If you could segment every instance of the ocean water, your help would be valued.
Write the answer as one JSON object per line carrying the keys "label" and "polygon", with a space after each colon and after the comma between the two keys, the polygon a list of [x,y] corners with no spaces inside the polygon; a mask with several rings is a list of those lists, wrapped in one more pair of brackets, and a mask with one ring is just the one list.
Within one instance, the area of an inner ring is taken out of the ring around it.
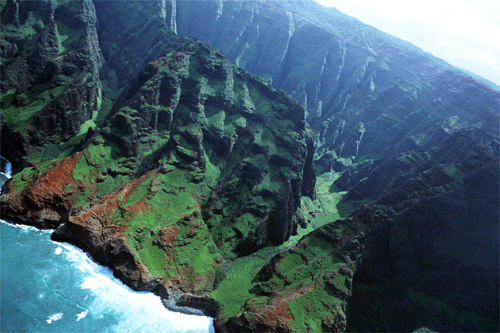
{"label": "ocean water", "polygon": [[212,318],[208,317],[189,315],[169,311],[163,306],[159,297],[149,292],[135,292],[113,277],[111,269],[96,264],[83,251],[68,244],[53,242],[50,238],[51,231],[43,231],[27,226],[13,226],[0,219],[0,265],[1,269],[0,302],[0,332],[159,332],[214,332]]}

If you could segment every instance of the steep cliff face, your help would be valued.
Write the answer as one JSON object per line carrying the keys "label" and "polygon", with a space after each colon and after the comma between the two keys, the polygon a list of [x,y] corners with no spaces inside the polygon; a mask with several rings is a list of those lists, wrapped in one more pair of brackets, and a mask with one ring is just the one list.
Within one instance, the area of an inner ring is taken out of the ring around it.
{"label": "steep cliff face", "polygon": [[2,24],[1,55],[2,61],[0,90],[2,94],[2,155],[11,160],[16,171],[27,164],[50,160],[72,146],[63,144],[81,133],[84,136],[89,127],[95,126],[94,121],[101,106],[101,85],[99,79],[99,71],[104,61],[99,48],[96,29],[97,21],[93,4],[90,0],[52,2],[48,1],[24,1],[8,0],[3,3],[1,8]]}
{"label": "steep cliff face", "polygon": [[490,88],[473,80],[453,67],[410,44],[383,33],[333,9],[326,9],[311,1],[242,1],[204,1],[200,2],[170,1],[167,7],[167,15],[178,35],[198,38],[219,48],[236,64],[269,81],[274,86],[284,90],[301,103],[308,114],[307,119],[316,134],[319,157],[323,156],[325,169],[340,158],[358,159],[394,156],[399,153],[411,149],[425,148],[436,143],[427,134],[429,128],[448,120],[462,127],[480,123],[485,128],[497,131],[499,94]]}
{"label": "steep cliff face", "polygon": [[85,249],[101,263],[111,266],[117,275],[135,288],[155,290],[167,295],[183,292],[199,294],[209,291],[226,275],[221,268],[237,256],[254,252],[271,242],[278,246],[295,234],[303,218],[297,213],[303,193],[314,197],[313,138],[300,105],[283,92],[275,89],[229,62],[220,51],[186,39],[180,40],[165,30],[159,43],[169,46],[163,56],[148,64],[123,91],[108,114],[102,127],[89,131],[84,145],[75,149],[81,150],[66,158],[23,170],[8,184],[2,197],[2,216],[11,220],[44,228],[57,228],[52,238],[72,242]]}
{"label": "steep cliff face", "polygon": [[242,331],[271,332],[275,331],[294,332],[345,331],[347,325],[346,318],[346,305],[351,293],[353,275],[360,256],[360,242],[367,230],[367,222],[357,218],[351,218],[340,222],[338,226],[330,223],[304,236],[296,244],[273,256],[257,273],[254,279],[256,283],[251,289],[252,297],[248,299],[238,313],[229,319],[226,325],[228,331]]}
{"label": "steep cliff face", "polygon": [[[498,184],[499,113],[500,95],[496,86],[481,84],[457,69],[415,47],[363,24],[332,9],[325,9],[311,2],[256,2],[208,1],[197,3],[171,1],[167,16],[178,34],[199,38],[218,47],[239,65],[289,93],[304,106],[318,146],[315,163],[322,180],[318,194],[325,213],[315,223],[331,221],[363,204],[376,204],[395,210],[396,216],[369,233],[363,258],[354,281],[354,297],[349,309],[351,330],[413,330],[426,323],[437,330],[499,330],[494,314],[499,308],[498,298],[490,296],[487,308],[479,304],[480,299],[462,291],[466,280],[490,290],[481,292],[482,297],[498,288],[498,273],[492,269],[498,262],[498,186],[490,187],[478,180],[480,174],[492,184]],[[399,323],[391,320],[398,309],[403,309],[405,316]],[[344,197],[337,205],[325,199],[337,195]],[[438,311],[430,304],[440,304]],[[467,320],[459,319],[470,313]]]}
{"label": "steep cliff face", "polygon": [[[416,329],[423,324],[439,331],[496,331],[499,325],[495,317],[499,307],[498,298],[485,296],[499,287],[497,267],[499,259],[498,216],[498,189],[499,173],[497,139],[488,136],[487,132],[476,128],[457,131],[435,148],[424,151],[412,151],[387,160],[381,165],[366,168],[346,178],[351,181],[350,189],[343,199],[346,203],[361,200],[374,200],[374,204],[391,207],[398,213],[393,220],[383,222],[367,236],[366,249],[362,254],[363,258],[354,279],[354,294],[349,308],[352,318],[358,319],[349,323],[353,330],[375,329],[380,330]],[[403,315],[396,315],[401,309],[405,310]]]}
{"label": "steep cliff face", "polygon": [[[499,116],[500,94],[414,47],[366,26],[356,20],[310,2],[258,1],[32,1],[0,0],[2,20],[1,66],[2,154],[13,162],[15,175],[0,196],[2,219],[56,229],[53,238],[72,242],[85,249],[134,288],[154,290],[171,299],[166,304],[200,307],[216,317],[215,326],[220,331],[272,331],[413,330],[425,325],[439,331],[498,331],[498,248]],[[213,46],[175,36],[173,32],[211,43],[228,54],[228,59]],[[259,79],[232,64],[230,60],[263,78]]]}

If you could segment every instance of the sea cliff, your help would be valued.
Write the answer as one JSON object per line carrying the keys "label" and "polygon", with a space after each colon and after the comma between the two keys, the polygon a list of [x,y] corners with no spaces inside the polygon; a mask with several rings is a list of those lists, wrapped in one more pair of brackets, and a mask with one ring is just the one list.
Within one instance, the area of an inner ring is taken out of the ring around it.
{"label": "sea cliff", "polygon": [[165,305],[180,312],[192,307],[213,318],[218,331],[411,331],[423,326],[440,331],[498,331],[498,248],[499,118],[500,92],[415,47],[331,9],[325,9],[309,1],[125,1],[37,1],[6,0],[0,2],[2,21],[1,65],[1,154],[12,163],[13,174],[0,195],[2,219],[56,230],[52,239],[72,242],[115,271],[115,275],[134,289],[151,290],[163,296]]}

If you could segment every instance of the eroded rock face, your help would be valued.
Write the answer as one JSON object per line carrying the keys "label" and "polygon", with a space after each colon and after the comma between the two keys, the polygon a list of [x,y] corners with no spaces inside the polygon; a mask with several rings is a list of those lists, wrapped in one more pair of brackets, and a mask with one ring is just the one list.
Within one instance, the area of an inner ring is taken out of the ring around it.
{"label": "eroded rock face", "polygon": [[[185,2],[170,1],[166,7],[177,33],[212,43],[243,67],[289,93],[303,105],[318,145],[315,163],[319,174],[330,172],[342,174],[330,188],[330,192],[347,191],[341,204],[355,207],[372,202],[396,210],[397,218],[381,225],[369,236],[363,262],[354,283],[355,296],[351,307],[352,329],[390,331],[417,329],[424,324],[439,331],[499,330],[493,314],[499,310],[498,297],[490,297],[487,302],[491,312],[478,303],[479,299],[464,291],[464,280],[474,281],[472,285],[480,284],[480,295],[496,294],[498,275],[491,268],[498,263],[498,187],[489,187],[478,179],[480,174],[492,184],[498,184],[499,113],[500,97],[497,86],[481,83],[418,49],[342,15],[334,9],[323,9],[310,2],[205,2],[201,5]],[[399,322],[392,320],[401,310],[406,314]],[[250,324],[249,317],[242,315],[238,322]],[[475,319],[462,320],[466,313],[474,313]],[[275,46],[267,48],[270,34]],[[440,303],[438,311],[429,303]]]}
{"label": "eroded rock face", "polygon": [[[2,10],[2,40],[1,53],[2,61],[0,90],[2,94],[2,106],[3,112],[1,130],[9,135],[2,135],[2,155],[13,162],[13,166],[16,171],[27,165],[56,158],[61,151],[58,145],[83,132],[82,124],[93,124],[102,101],[102,87],[99,78],[99,71],[104,61],[100,49],[96,30],[97,20],[94,6],[91,0],[82,0],[66,2],[8,0]],[[15,146],[10,144],[14,135],[20,138]]]}
{"label": "eroded rock face", "polygon": [[296,232],[299,217],[296,213],[302,193],[314,196],[314,172],[304,176],[304,171],[312,171],[313,140],[311,132],[305,122],[302,107],[283,92],[277,90],[233,65],[217,50],[186,39],[179,41],[167,33],[172,52],[147,65],[117,100],[106,120],[107,125],[93,134],[81,151],[65,159],[25,170],[9,183],[2,199],[2,212],[6,218],[43,227],[58,227],[53,237],[58,240],[70,241],[85,249],[100,262],[112,266],[117,275],[134,288],[149,289],[171,293],[185,292],[202,293],[213,288],[217,274],[222,275],[223,257],[252,253],[270,242],[281,244]]}
{"label": "eroded rock face", "polygon": [[225,326],[228,331],[244,331],[249,329],[253,331],[266,332],[280,331],[284,332],[321,331],[345,331],[347,326],[347,302],[351,296],[354,273],[361,258],[361,245],[366,241],[365,236],[381,223],[391,220],[395,214],[394,210],[381,206],[365,206],[349,218],[325,225],[306,235],[294,245],[275,255],[259,270],[254,279],[257,282],[251,290],[252,297],[248,299],[238,313],[230,318]]}
{"label": "eroded rock face", "polygon": [[[287,240],[297,227],[295,214],[303,192],[314,197],[314,180],[307,171],[313,170],[312,159],[314,147],[300,106],[282,92],[271,89],[263,83],[235,67],[215,49],[189,45],[168,57],[160,58],[144,70],[129,90],[125,91],[120,100],[129,99],[123,105],[117,104],[115,113],[110,118],[113,127],[102,134],[118,145],[124,155],[137,156],[145,165],[170,164],[192,173],[191,180],[194,184],[206,181],[212,186],[210,196],[203,207],[204,218],[211,229],[218,230],[219,236],[214,236],[216,242],[232,244],[236,253],[248,254],[265,245],[268,240],[280,244]],[[164,146],[158,146],[158,139],[152,135],[157,135],[165,141]],[[152,156],[144,156],[147,151],[153,151]],[[119,133],[113,132],[113,128],[121,129]],[[221,230],[223,225],[229,225],[227,229]]]}
{"label": "eroded rock face", "polygon": [[[2,17],[2,110],[2,155],[13,161],[15,175],[0,196],[2,218],[55,230],[54,239],[73,242],[91,253],[99,262],[111,266],[118,276],[134,288],[151,290],[170,296],[167,306],[199,306],[215,318],[218,331],[333,331],[354,330],[407,331],[426,326],[438,331],[498,331],[498,209],[499,93],[417,49],[332,10],[324,10],[312,2],[234,1],[82,1],[8,1],[0,2]],[[334,214],[317,216],[328,202],[312,202],[315,196],[315,169],[331,183],[319,187],[321,194],[343,195],[342,202],[331,204]],[[231,60],[272,84],[274,88],[236,67],[216,48],[183,38],[177,39],[168,29],[221,47]],[[300,239],[296,234],[319,223],[325,225]],[[307,117],[314,131],[315,139],[303,118]],[[332,185],[334,173],[342,174]]]}
{"label": "eroded rock face", "polygon": [[229,59],[250,72],[271,82],[274,87],[285,90],[305,108],[308,121],[315,133],[319,157],[335,152],[335,158],[319,166],[327,171],[340,158],[360,159],[364,158],[393,157],[410,149],[425,148],[434,144],[437,138],[427,131],[437,123],[447,123],[453,127],[482,123],[483,128],[494,129],[498,127],[498,106],[500,99],[497,86],[480,84],[466,74],[410,44],[377,30],[341,13],[333,8],[325,8],[312,1],[206,1],[199,3],[184,1],[166,1],[165,9],[167,22],[178,35],[198,38],[203,42],[212,44],[227,54]]}
{"label": "eroded rock face", "polygon": [[[488,302],[491,312],[478,303],[480,299],[462,291],[467,279],[490,290],[481,294],[496,294],[498,275],[491,268],[498,263],[498,188],[488,187],[476,179],[481,174],[493,184],[497,184],[498,174],[499,116],[500,94],[494,85],[483,84],[418,49],[342,15],[335,10],[320,9],[315,3],[259,2],[205,2],[200,6],[192,3],[171,1],[166,14],[171,13],[171,26],[179,34],[199,38],[220,48],[241,66],[291,94],[306,108],[307,119],[315,132],[318,149],[315,160],[318,173],[337,172],[342,174],[329,191],[348,191],[341,204],[353,207],[372,202],[396,210],[398,218],[385,223],[370,235],[355,285],[355,297],[351,307],[353,330],[413,330],[425,324],[439,331],[499,330],[493,318],[499,306],[497,297],[490,297]],[[399,323],[391,320],[402,309],[406,316]],[[461,320],[465,313],[473,313],[478,319]],[[274,36],[274,47],[267,49],[270,35]],[[431,302],[442,304],[440,310],[430,307]],[[478,272],[482,278],[470,278]],[[377,296],[380,290],[389,296]],[[459,300],[471,299],[471,304]]]}

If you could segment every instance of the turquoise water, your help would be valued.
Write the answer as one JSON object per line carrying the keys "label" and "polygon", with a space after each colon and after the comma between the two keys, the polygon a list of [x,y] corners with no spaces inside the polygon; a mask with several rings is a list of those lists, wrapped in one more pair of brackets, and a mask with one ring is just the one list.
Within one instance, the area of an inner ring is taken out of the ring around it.
{"label": "turquoise water", "polygon": [[42,231],[32,227],[22,226],[14,226],[0,220],[1,267],[0,318],[0,332],[7,332],[214,332],[212,318],[171,312],[165,309],[161,302],[160,298],[149,292],[135,292],[114,278],[110,269],[96,264],[82,251],[68,244],[54,242],[50,240],[51,231]]}

